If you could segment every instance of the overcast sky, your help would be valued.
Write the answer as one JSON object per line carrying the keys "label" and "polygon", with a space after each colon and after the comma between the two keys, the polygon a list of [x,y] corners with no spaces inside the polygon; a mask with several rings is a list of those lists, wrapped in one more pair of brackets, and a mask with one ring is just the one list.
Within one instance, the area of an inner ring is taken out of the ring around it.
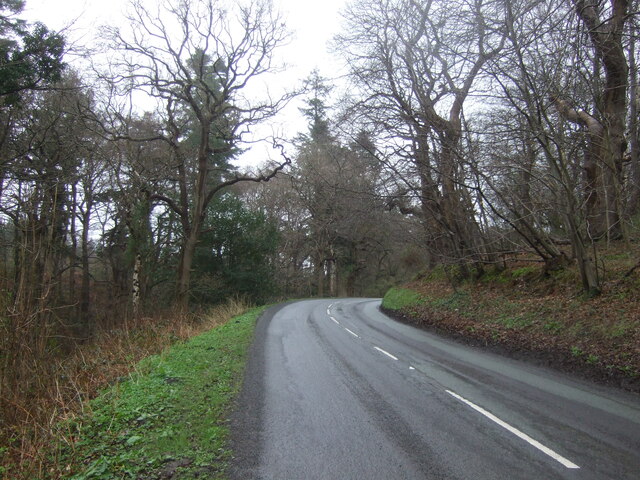
{"label": "overcast sky", "polygon": [[[289,67],[279,78],[284,85],[294,85],[307,76],[314,68],[318,68],[323,76],[330,77],[339,74],[339,63],[327,50],[328,41],[340,30],[340,12],[349,0],[274,0],[274,5],[282,11],[287,21],[287,25],[293,36],[291,43],[277,52]],[[61,29],[76,20],[73,30],[68,34],[81,44],[91,42],[95,34],[95,27],[104,23],[118,24],[121,19],[121,13],[129,0],[27,0],[24,15],[29,21],[41,21],[52,29]],[[279,128],[285,129],[291,138],[299,131],[304,130],[305,125],[297,113],[297,105],[292,105],[281,119]],[[264,149],[256,149],[245,157],[243,163],[260,163],[266,154]]]}

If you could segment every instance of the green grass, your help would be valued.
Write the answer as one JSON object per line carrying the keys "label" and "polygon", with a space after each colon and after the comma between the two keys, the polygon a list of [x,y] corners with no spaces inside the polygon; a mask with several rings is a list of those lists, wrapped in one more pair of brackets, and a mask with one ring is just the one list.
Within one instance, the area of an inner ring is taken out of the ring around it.
{"label": "green grass", "polygon": [[515,279],[523,277],[537,272],[537,268],[533,266],[525,266],[527,267],[522,267],[511,271],[511,276]]}
{"label": "green grass", "polygon": [[490,321],[492,323],[501,324],[508,328],[515,329],[531,326],[533,322],[530,315],[521,314],[519,315],[502,315]]}
{"label": "green grass", "polygon": [[463,290],[458,290],[445,297],[430,299],[429,303],[431,307],[440,310],[456,311],[468,307],[470,303],[470,298],[468,293]]}
{"label": "green grass", "polygon": [[496,284],[505,285],[503,284],[508,284],[511,280],[510,276],[507,271],[501,270],[489,270],[480,277],[479,281],[483,283]]}
{"label": "green grass", "polygon": [[79,439],[73,447],[67,447],[62,452],[71,472],[67,478],[75,480],[98,480],[152,478],[194,479],[198,478],[223,479],[230,456],[226,418],[229,412],[230,403],[239,390],[248,347],[251,341],[256,320],[263,309],[255,309],[219,327],[183,343],[177,344],[161,355],[149,357],[140,363],[131,378],[112,387],[90,403],[90,414],[76,424]]}
{"label": "green grass", "polygon": [[414,291],[406,288],[393,287],[387,291],[382,301],[382,307],[392,310],[399,310],[405,307],[417,305],[424,302],[421,295]]}

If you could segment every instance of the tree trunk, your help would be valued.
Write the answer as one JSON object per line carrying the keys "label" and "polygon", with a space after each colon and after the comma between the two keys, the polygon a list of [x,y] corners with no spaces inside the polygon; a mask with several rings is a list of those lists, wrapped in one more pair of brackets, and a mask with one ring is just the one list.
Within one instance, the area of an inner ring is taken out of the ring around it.
{"label": "tree trunk", "polygon": [[76,183],[72,183],[72,191],[70,221],[71,219],[70,230],[71,250],[69,256],[69,303],[74,306],[72,311],[77,312],[76,308],[76,294],[75,267],[77,256],[78,245],[76,228],[77,202],[77,188]]}
{"label": "tree trunk", "polygon": [[197,245],[198,235],[192,231],[190,231],[183,245],[181,258],[179,263],[177,285],[176,305],[180,310],[182,312],[187,312],[189,305],[190,284],[191,270],[196,247]]}
{"label": "tree trunk", "polygon": [[132,312],[134,318],[138,318],[140,311],[141,285],[142,256],[138,251],[135,256],[134,266],[133,270],[132,279]]}
{"label": "tree trunk", "polygon": [[332,247],[331,252],[331,257],[327,261],[327,266],[329,281],[329,297],[337,297],[337,267],[334,252]]}
{"label": "tree trunk", "polygon": [[576,226],[575,219],[568,215],[567,218],[569,224],[571,237],[572,241],[572,245],[580,273],[582,286],[588,297],[597,296],[600,292],[600,285],[596,267],[585,247],[585,243],[577,225]]}
{"label": "tree trunk", "polygon": [[314,263],[315,267],[316,278],[317,284],[317,296],[321,298],[324,297],[325,269],[325,263],[320,254],[319,253]]}
{"label": "tree trunk", "polygon": [[629,0],[611,0],[611,17],[603,21],[600,17],[599,3],[594,0],[573,0],[578,16],[586,26],[598,60],[604,65],[605,81],[601,105],[602,117],[599,127],[600,133],[596,134],[591,129],[590,150],[590,160],[598,163],[598,175],[602,180],[600,204],[604,226],[597,225],[606,229],[598,234],[606,234],[609,239],[621,238],[625,236],[622,211],[623,157],[626,150],[625,129],[627,90],[629,69],[622,44],[624,25],[628,18]]}
{"label": "tree trunk", "polygon": [[88,337],[92,327],[92,322],[90,308],[90,273],[89,250],[89,236],[92,202],[87,198],[87,204],[83,213],[83,226],[81,244],[81,253],[82,273],[80,303],[80,335]]}
{"label": "tree trunk", "polygon": [[638,84],[638,70],[635,55],[635,47],[637,30],[632,24],[632,29],[630,37],[629,54],[629,65],[630,69],[629,78],[629,95],[630,99],[629,114],[629,124],[628,128],[629,134],[629,194],[626,212],[627,216],[632,217],[640,212],[640,146],[638,124],[638,103],[639,99]]}

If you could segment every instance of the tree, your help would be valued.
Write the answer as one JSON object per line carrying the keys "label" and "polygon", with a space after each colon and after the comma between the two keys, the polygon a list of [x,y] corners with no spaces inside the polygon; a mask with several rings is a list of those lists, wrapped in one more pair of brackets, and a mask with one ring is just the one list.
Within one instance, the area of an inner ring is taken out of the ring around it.
{"label": "tree", "polygon": [[182,309],[188,306],[190,279],[193,257],[207,214],[207,207],[218,192],[239,182],[247,181],[260,182],[269,180],[288,163],[286,159],[273,170],[256,175],[240,175],[230,166],[229,161],[238,150],[243,135],[256,124],[276,114],[287,100],[287,95],[276,100],[268,99],[262,102],[250,102],[243,97],[244,89],[258,77],[273,70],[272,53],[287,37],[280,20],[268,1],[256,0],[240,5],[209,0],[195,3],[162,1],[154,12],[137,0],[132,3],[129,28],[125,31],[115,28],[109,30],[112,46],[122,54],[115,66],[123,73],[109,80],[125,94],[143,90],[157,102],[163,128],[150,140],[159,139],[166,143],[172,153],[166,169],[167,190],[152,192],[152,199],[161,201],[179,217],[182,233],[181,258],[177,277],[177,303]]}
{"label": "tree", "polygon": [[[481,240],[481,231],[475,219],[473,202],[467,183],[470,178],[463,159],[463,108],[486,64],[502,50],[505,39],[500,26],[502,13],[500,1],[419,2],[415,0],[382,1],[378,0],[362,0],[353,4],[347,11],[347,32],[337,38],[338,47],[351,66],[351,76],[362,100],[355,103],[356,114],[367,119],[371,130],[389,132],[388,142],[392,150],[386,161],[399,184],[391,204],[402,205],[402,211],[419,215],[423,220],[429,249],[438,261],[457,263],[466,275],[468,262],[481,263],[485,247]],[[407,195],[419,199],[419,206],[410,205]]]}
{"label": "tree", "polygon": [[[584,291],[591,295],[599,293],[600,280],[593,256],[596,241],[604,235],[612,240],[623,232],[621,209],[623,179],[616,169],[621,171],[624,140],[620,128],[625,116],[624,87],[610,77],[617,71],[626,78],[626,68],[620,64],[620,39],[612,17],[600,25],[608,36],[608,54],[615,57],[601,73],[603,51],[584,47],[595,41],[588,29],[584,29],[584,15],[592,15],[585,4],[558,2],[523,1],[506,3],[506,27],[508,39],[505,55],[493,61],[491,67],[495,83],[503,91],[498,108],[485,124],[486,133],[493,136],[494,140],[484,141],[492,150],[486,153],[495,159],[496,145],[505,145],[504,164],[512,176],[484,173],[485,183],[500,197],[492,206],[500,204],[510,212],[501,215],[551,267],[564,261],[565,254],[556,244],[557,239],[567,239],[580,270]],[[517,188],[509,187],[509,179],[517,179]],[[517,139],[521,148],[505,142]],[[613,161],[615,151],[619,152],[618,160]],[[531,194],[532,190],[537,193],[535,200]],[[596,35],[597,42],[605,40]]]}
{"label": "tree", "polygon": [[60,34],[51,32],[42,23],[37,23],[30,30],[25,21],[15,18],[24,9],[24,0],[0,0],[0,97],[5,103],[17,100],[17,94],[25,90],[34,90],[42,87],[46,84],[58,81],[61,77],[64,66],[62,59],[65,45],[64,39]]}
{"label": "tree", "polygon": [[[611,0],[605,3],[589,0],[572,0],[576,14],[584,26],[594,52],[592,82],[594,89],[593,112],[573,106],[558,93],[553,99],[560,113],[568,120],[584,127],[587,133],[588,146],[585,152],[585,163],[587,206],[589,210],[589,220],[594,236],[599,237],[605,235],[610,238],[622,238],[624,234],[623,215],[623,161],[627,146],[625,135],[628,80],[629,69],[623,46],[623,35],[629,16],[630,1],[626,0]],[[605,69],[602,89],[597,88],[601,68]]]}
{"label": "tree", "polygon": [[212,201],[206,226],[194,257],[194,276],[197,280],[194,294],[201,303],[219,303],[230,297],[240,295],[258,303],[267,301],[276,294],[275,267],[273,263],[278,239],[276,227],[262,212],[249,210],[232,192],[224,192]]}
{"label": "tree", "polygon": [[[252,204],[264,209],[278,228],[280,239],[279,276],[284,279],[282,290],[293,295],[328,295],[332,296],[370,292],[380,293],[381,277],[386,275],[396,245],[401,250],[404,243],[397,240],[404,235],[404,230],[394,225],[395,215],[387,210],[377,191],[380,180],[378,162],[370,152],[375,149],[371,135],[360,131],[348,145],[332,132],[338,128],[330,116],[329,95],[331,91],[327,80],[315,71],[305,80],[307,95],[301,110],[308,121],[307,130],[297,136],[297,153],[287,178],[281,178],[263,187],[259,195]],[[396,230],[403,234],[393,235]]]}

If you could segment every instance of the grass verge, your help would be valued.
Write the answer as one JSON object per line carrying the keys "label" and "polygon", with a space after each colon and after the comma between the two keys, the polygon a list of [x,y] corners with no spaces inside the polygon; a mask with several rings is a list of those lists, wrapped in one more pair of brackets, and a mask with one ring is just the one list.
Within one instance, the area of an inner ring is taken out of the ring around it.
{"label": "grass verge", "polygon": [[88,414],[67,423],[69,443],[62,448],[58,463],[64,473],[61,477],[77,480],[178,478],[183,479],[197,478],[222,479],[230,456],[227,444],[228,432],[225,419],[231,401],[239,389],[247,352],[257,318],[263,309],[259,308],[234,318],[225,324],[184,342],[177,343],[161,354],[149,357],[140,362],[126,380],[116,383],[90,402]]}
{"label": "grass verge", "polygon": [[392,310],[399,310],[406,307],[416,306],[420,304],[424,301],[419,293],[407,288],[393,287],[386,292],[382,302],[383,307]]}

